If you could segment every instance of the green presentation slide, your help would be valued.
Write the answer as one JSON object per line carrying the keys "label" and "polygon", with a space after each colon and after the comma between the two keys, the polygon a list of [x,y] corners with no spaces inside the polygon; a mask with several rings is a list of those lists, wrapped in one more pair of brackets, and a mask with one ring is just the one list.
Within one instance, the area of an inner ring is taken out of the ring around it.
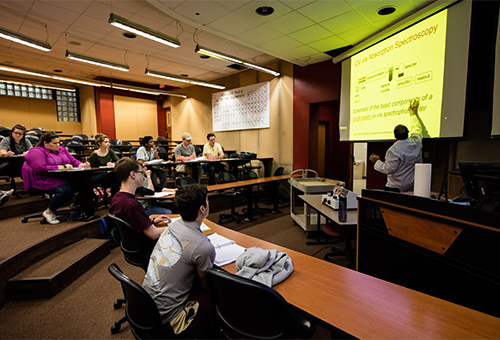
{"label": "green presentation slide", "polygon": [[424,128],[427,132],[427,137],[440,137],[445,60],[447,16],[447,9],[395,35],[352,57],[350,73],[350,105],[349,140],[353,141],[376,140],[389,140],[394,139],[393,128],[400,123],[410,128],[410,117],[408,113],[408,107],[411,101],[415,99],[420,101],[419,114]]}

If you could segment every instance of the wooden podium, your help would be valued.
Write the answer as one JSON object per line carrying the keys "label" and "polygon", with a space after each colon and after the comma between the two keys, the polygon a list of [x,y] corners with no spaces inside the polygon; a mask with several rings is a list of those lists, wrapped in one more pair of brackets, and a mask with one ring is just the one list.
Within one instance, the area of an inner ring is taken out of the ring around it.
{"label": "wooden podium", "polygon": [[360,272],[491,315],[500,317],[500,214],[491,213],[443,201],[403,194],[374,190],[363,190],[362,197],[358,198],[358,227],[357,268]]}

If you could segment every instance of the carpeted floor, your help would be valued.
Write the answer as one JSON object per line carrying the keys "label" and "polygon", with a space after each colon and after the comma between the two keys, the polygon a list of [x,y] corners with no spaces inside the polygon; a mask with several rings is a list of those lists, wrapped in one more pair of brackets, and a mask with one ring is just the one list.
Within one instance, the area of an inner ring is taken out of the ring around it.
{"label": "carpeted floor", "polygon": [[[127,324],[122,325],[122,331],[115,335],[110,334],[110,328],[114,321],[123,315],[125,309],[113,310],[113,301],[122,294],[120,285],[107,271],[107,267],[112,263],[117,263],[123,271],[135,281],[142,282],[144,275],[143,271],[126,263],[119,248],[114,248],[108,256],[54,297],[50,299],[46,299],[23,301],[10,301],[0,312],[0,338],[5,339],[134,339]],[[230,221],[220,224],[239,231],[301,252],[322,258],[323,254],[329,251],[329,246],[321,245],[309,246],[305,245],[306,237],[305,232],[298,226],[293,223],[289,213],[289,207],[283,206],[281,214],[260,216],[256,221],[249,223],[244,222],[238,223]],[[313,339],[324,339],[330,337],[330,333],[319,326]],[[218,223],[218,212],[210,215],[209,219]],[[341,265],[346,265],[345,259],[341,257],[333,258]]]}

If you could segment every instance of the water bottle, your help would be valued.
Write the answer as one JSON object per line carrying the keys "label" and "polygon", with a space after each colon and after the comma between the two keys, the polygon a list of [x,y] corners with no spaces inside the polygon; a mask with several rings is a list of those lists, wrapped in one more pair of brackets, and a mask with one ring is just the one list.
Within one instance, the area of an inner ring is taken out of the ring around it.
{"label": "water bottle", "polygon": [[339,203],[338,218],[340,222],[346,222],[347,218],[347,196],[342,192],[339,196]]}

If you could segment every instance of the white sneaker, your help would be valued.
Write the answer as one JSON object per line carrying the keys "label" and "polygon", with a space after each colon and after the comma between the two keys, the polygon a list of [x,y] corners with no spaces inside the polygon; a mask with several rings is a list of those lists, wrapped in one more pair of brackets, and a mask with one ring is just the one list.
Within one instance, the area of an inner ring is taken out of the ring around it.
{"label": "white sneaker", "polygon": [[60,222],[57,218],[55,214],[53,213],[47,213],[45,210],[42,214],[45,219],[46,219],[47,223],[52,224],[59,224]]}
{"label": "white sneaker", "polygon": [[16,190],[12,189],[3,193],[6,195],[8,196],[6,197],[10,197],[15,191]]}

